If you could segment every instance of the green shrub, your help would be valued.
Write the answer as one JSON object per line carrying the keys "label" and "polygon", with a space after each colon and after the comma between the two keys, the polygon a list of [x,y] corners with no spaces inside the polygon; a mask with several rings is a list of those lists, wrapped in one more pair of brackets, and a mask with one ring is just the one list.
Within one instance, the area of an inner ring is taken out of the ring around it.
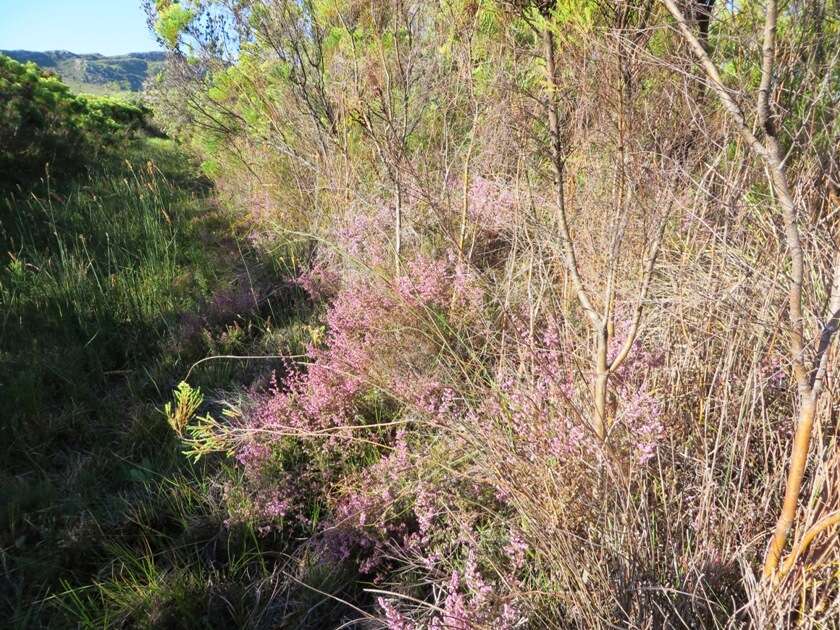
{"label": "green shrub", "polygon": [[56,175],[68,174],[100,161],[103,153],[121,145],[124,140],[146,125],[148,109],[113,98],[76,95],[52,72],[43,70],[33,63],[22,64],[0,54],[0,188],[29,185],[48,171]]}

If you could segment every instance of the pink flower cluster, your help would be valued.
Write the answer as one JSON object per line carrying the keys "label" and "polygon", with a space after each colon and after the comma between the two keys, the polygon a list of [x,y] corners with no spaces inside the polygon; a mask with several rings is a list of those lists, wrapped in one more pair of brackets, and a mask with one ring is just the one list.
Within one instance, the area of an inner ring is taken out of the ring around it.
{"label": "pink flower cluster", "polygon": [[492,180],[482,176],[476,176],[471,179],[468,195],[469,205],[469,218],[472,224],[482,229],[497,232],[509,228],[513,225],[517,208],[517,198],[507,182]]}
{"label": "pink flower cluster", "polygon": [[332,297],[337,291],[340,285],[340,276],[327,262],[322,259],[317,259],[312,265],[298,276],[295,280],[296,284],[305,290],[309,297],[314,303]]}
{"label": "pink flower cluster", "polygon": [[423,627],[432,630],[471,630],[477,627],[489,627],[507,630],[517,627],[526,621],[524,616],[512,603],[500,600],[494,596],[496,588],[483,577],[476,567],[474,556],[470,555],[462,571],[452,571],[447,581],[438,586],[442,600],[431,615],[425,615],[422,624],[414,621],[398,607],[396,601],[381,597],[376,600],[383,613],[389,630],[407,630]]}
{"label": "pink flower cluster", "polygon": [[574,377],[574,366],[569,362],[570,352],[560,336],[560,322],[550,321],[541,324],[542,334],[531,335],[527,326],[521,319],[513,323],[513,345],[528,349],[521,353],[518,360],[499,367],[496,376],[496,386],[474,413],[474,422],[481,423],[483,418],[495,418],[511,429],[511,443],[508,457],[538,463],[553,459],[562,461],[575,456],[590,456],[599,454],[600,448],[587,425],[582,403]]}
{"label": "pink flower cluster", "polygon": [[[611,382],[618,402],[615,423],[620,430],[617,441],[630,451],[635,453],[638,463],[645,464],[654,457],[658,446],[665,437],[662,405],[651,390],[653,378],[663,364],[663,353],[649,350],[640,339],[636,339],[627,359],[615,374]],[[625,318],[616,322],[616,333],[610,343],[609,352],[610,361],[616,356],[625,342],[630,326],[630,320]]]}
{"label": "pink flower cluster", "polygon": [[[450,313],[454,317],[465,308],[466,296],[471,300],[481,299],[471,277],[453,263],[419,257],[406,263],[405,273],[391,282],[376,278],[350,278],[337,288],[323,318],[327,331],[323,344],[308,346],[308,361],[302,366],[288,364],[282,381],[273,380],[267,392],[256,396],[246,415],[244,431],[249,437],[239,448],[237,458],[253,480],[287,474],[286,470],[273,470],[274,452],[283,441],[279,436],[335,451],[339,462],[343,451],[354,444],[354,427],[363,420],[362,400],[367,393],[380,392],[430,416],[444,417],[456,406],[454,391],[435,378],[434,347],[430,346],[429,336],[419,332],[430,311]],[[278,504],[288,513],[301,494],[289,487],[284,503],[273,497],[262,501],[266,518],[279,512]],[[335,287],[327,268],[318,268],[316,273],[301,281],[314,295],[327,283]],[[404,440],[397,438],[396,449],[405,449]]]}
{"label": "pink flower cluster", "polygon": [[377,200],[372,208],[362,208],[350,207],[344,217],[336,217],[334,221],[330,240],[334,243],[341,254],[348,256],[357,261],[374,267],[388,258],[389,241],[396,211],[390,204]]}

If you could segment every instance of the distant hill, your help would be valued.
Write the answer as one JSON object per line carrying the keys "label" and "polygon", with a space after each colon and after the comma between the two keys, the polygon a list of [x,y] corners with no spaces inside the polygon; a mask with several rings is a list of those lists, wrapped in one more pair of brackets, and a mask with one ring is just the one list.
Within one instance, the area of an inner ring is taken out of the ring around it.
{"label": "distant hill", "polygon": [[66,51],[51,51],[39,52],[20,50],[0,50],[0,54],[6,55],[20,62],[33,62],[44,68],[56,72],[73,91],[100,94],[112,94],[122,92],[139,92],[146,79],[157,74],[161,68],[166,58],[166,52],[144,52],[113,56],[106,56],[98,54],[77,54]]}

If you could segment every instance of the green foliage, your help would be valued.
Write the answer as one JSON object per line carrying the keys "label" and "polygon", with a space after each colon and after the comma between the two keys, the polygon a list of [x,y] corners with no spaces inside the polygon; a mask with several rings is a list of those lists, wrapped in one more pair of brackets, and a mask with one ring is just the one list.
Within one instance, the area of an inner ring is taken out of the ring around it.
{"label": "green foliage", "polygon": [[174,395],[174,408],[172,402],[167,402],[164,408],[164,413],[170,426],[176,433],[179,437],[183,435],[185,428],[203,403],[204,399],[200,389],[191,387],[188,383],[182,381],[175,390]]}
{"label": "green foliage", "polygon": [[170,47],[175,48],[182,32],[195,17],[195,13],[178,2],[170,3],[172,4],[158,2],[159,13],[155,26],[156,31],[161,37]]}
{"label": "green foliage", "polygon": [[86,106],[90,125],[100,125],[97,131],[104,136],[110,133],[116,136],[138,131],[145,125],[150,111],[144,106],[128,102],[118,97],[104,96],[80,95]]}
{"label": "green foliage", "polygon": [[126,139],[146,124],[147,109],[109,97],[76,96],[51,72],[42,70],[32,63],[22,64],[8,57],[0,55],[0,189],[17,185],[27,185],[45,174],[47,167],[53,175],[70,173],[99,160],[123,144]]}
{"label": "green foliage", "polygon": [[186,432],[188,436],[183,438],[183,442],[186,447],[183,454],[197,463],[199,459],[218,453],[225,453],[231,457],[234,453],[232,446],[233,437],[229,422],[236,419],[241,415],[235,408],[228,406],[222,412],[225,422],[220,422],[209,414],[196,418],[195,422],[186,426]]}
{"label": "green foliage", "polygon": [[[184,454],[196,462],[202,457],[221,452],[232,454],[229,442],[229,427],[219,422],[211,415],[197,416],[198,411],[204,403],[204,397],[200,389],[182,380],[173,392],[174,404],[167,401],[163,411],[169,425],[181,440],[185,447]],[[227,422],[238,417],[239,413],[229,405],[222,413]]]}

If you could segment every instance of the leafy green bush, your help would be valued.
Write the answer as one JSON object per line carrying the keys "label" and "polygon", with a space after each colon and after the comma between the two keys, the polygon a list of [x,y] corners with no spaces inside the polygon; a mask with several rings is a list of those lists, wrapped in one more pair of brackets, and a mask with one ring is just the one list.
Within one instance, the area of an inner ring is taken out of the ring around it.
{"label": "leafy green bush", "polygon": [[47,167],[53,173],[70,173],[91,164],[100,158],[103,152],[120,145],[126,138],[145,126],[148,112],[146,108],[113,98],[76,95],[53,73],[43,70],[33,63],[22,64],[0,54],[0,188],[29,184],[44,174]]}

